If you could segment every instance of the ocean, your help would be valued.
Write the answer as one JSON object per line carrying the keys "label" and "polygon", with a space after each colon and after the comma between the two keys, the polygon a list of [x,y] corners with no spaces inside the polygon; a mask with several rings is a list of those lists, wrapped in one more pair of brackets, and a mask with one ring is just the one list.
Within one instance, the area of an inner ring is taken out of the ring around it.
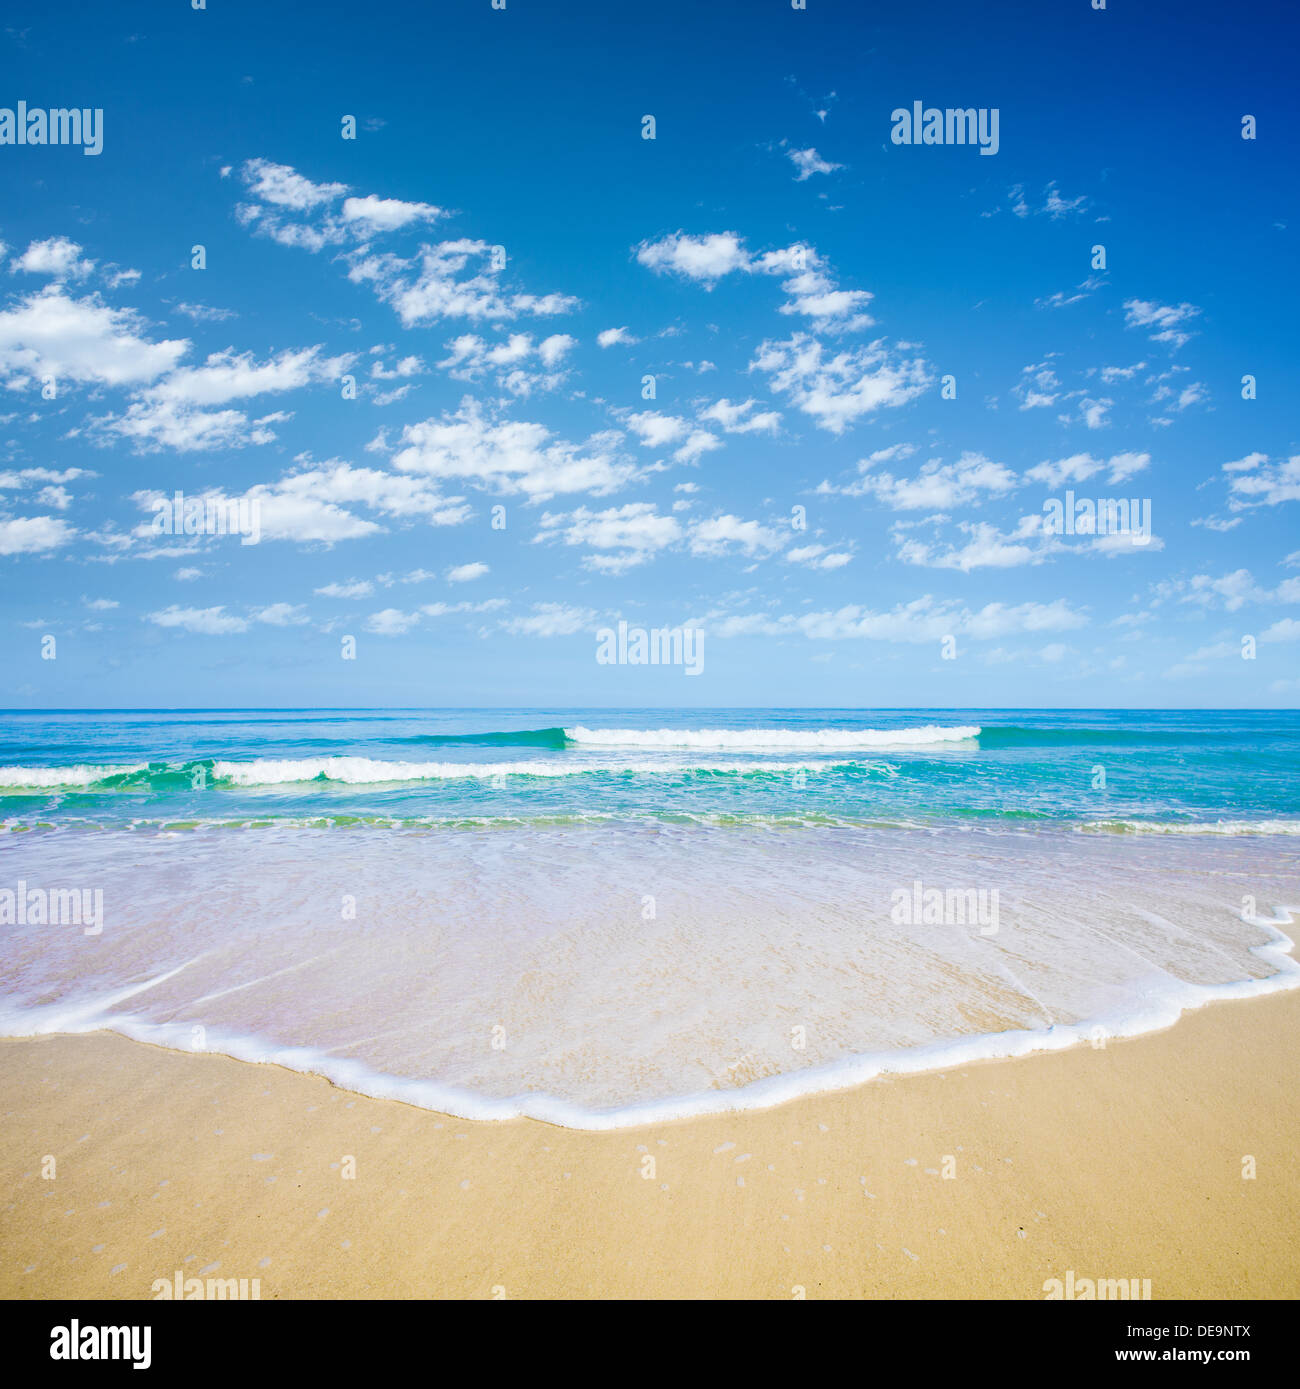
{"label": "ocean", "polygon": [[1188,1007],[1297,985],[1288,931],[1300,892],[1300,713],[1259,711],[380,709],[18,712],[0,714],[0,1036],[110,1029],[165,1047],[216,1052],[320,1074],[347,1088],[470,1118],[534,1117],[578,1128],[609,1128],[718,1110],[757,1107],[875,1077],[1116,1038],[1169,1025]]}

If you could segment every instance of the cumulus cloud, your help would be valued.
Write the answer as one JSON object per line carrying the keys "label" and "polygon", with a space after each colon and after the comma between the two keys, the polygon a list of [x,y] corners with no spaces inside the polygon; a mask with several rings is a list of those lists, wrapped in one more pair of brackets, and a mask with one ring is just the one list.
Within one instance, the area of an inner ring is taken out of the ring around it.
{"label": "cumulus cloud", "polygon": [[372,194],[364,197],[349,197],[343,202],[341,216],[345,223],[360,224],[365,232],[390,231],[405,227],[415,222],[430,222],[447,215],[444,210],[425,202],[408,202],[391,198],[381,198]]}
{"label": "cumulus cloud", "polygon": [[1105,472],[1107,485],[1119,485],[1150,466],[1151,458],[1147,453],[1123,452],[1106,459],[1098,459],[1087,453],[1076,454],[1059,460],[1046,460],[1027,470],[1024,475],[1026,480],[1043,483],[1053,488],[1072,483],[1082,482]]}
{"label": "cumulus cloud", "polygon": [[567,513],[543,513],[536,541],[558,541],[570,546],[583,546],[596,552],[583,559],[584,567],[603,573],[619,573],[647,562],[657,553],[681,540],[684,529],[675,517],[661,515],[653,503],[630,503],[624,506],[597,511],[582,507]]}
{"label": "cumulus cloud", "polygon": [[861,479],[842,490],[848,495],[871,495],[895,510],[925,509],[938,511],[978,502],[990,496],[1003,496],[1017,486],[1017,476],[1003,464],[990,460],[981,454],[965,451],[956,463],[944,464],[936,459],[926,463],[914,477],[900,477],[886,471],[877,471],[871,459],[859,464]]}
{"label": "cumulus cloud", "polygon": [[507,291],[503,286],[493,247],[485,241],[462,238],[435,244],[424,244],[415,258],[405,259],[389,254],[363,256],[353,262],[348,277],[355,283],[369,285],[380,300],[391,305],[405,327],[423,326],[445,319],[508,320],[523,316],[549,317],[574,311],[578,299],[558,292],[544,295]]}
{"label": "cumulus cloud", "polygon": [[[474,382],[490,374],[500,388],[517,397],[525,398],[540,390],[553,390],[565,380],[565,373],[554,370],[576,345],[576,339],[566,334],[553,334],[536,343],[529,333],[512,333],[506,339],[491,343],[474,334],[461,335],[447,344],[448,356],[436,364],[454,378]],[[543,370],[529,369],[530,365]]]}
{"label": "cumulus cloud", "polygon": [[62,382],[124,386],[151,382],[174,368],[191,346],[187,339],[150,341],[143,318],[131,310],[108,307],[95,295],[75,299],[56,283],[0,311],[0,380],[9,387],[25,388],[48,376]]}
{"label": "cumulus cloud", "polygon": [[247,161],[243,169],[243,177],[252,195],[263,201],[295,211],[304,211],[336,200],[347,191],[346,185],[337,183],[315,184],[289,166],[258,158]]}
{"label": "cumulus cloud", "polygon": [[90,274],[94,267],[94,261],[82,257],[82,247],[64,236],[55,236],[45,240],[31,242],[23,254],[15,258],[11,264],[11,271],[46,275],[57,279],[80,278]]}
{"label": "cumulus cloud", "polygon": [[709,287],[722,277],[736,270],[749,269],[750,256],[739,236],[733,232],[714,233],[701,236],[688,235],[680,231],[653,242],[642,242],[636,249],[636,257],[639,263],[658,273],[673,273]]}
{"label": "cumulus cloud", "polygon": [[57,549],[71,541],[77,533],[63,519],[46,515],[19,518],[0,518],[0,555],[37,554]]}
{"label": "cumulus cloud", "polygon": [[922,359],[907,359],[888,349],[882,340],[831,354],[819,340],[798,332],[786,341],[764,340],[750,364],[750,370],[767,374],[773,392],[788,397],[794,406],[811,417],[820,428],[839,435],[863,417],[880,410],[898,407],[919,396],[933,383],[931,373]]}
{"label": "cumulus cloud", "polygon": [[523,493],[533,500],[544,500],[556,494],[577,492],[610,493],[638,477],[639,469],[619,455],[620,434],[616,431],[601,432],[580,443],[555,438],[542,424],[490,416],[477,401],[465,398],[458,410],[405,427],[392,461],[397,470],[435,478],[464,480],[483,488],[502,493]]}
{"label": "cumulus cloud", "polygon": [[737,551],[747,556],[762,556],[770,554],[781,548],[788,539],[787,535],[753,520],[742,520],[730,513],[697,523],[693,528],[690,537],[690,549],[693,554],[701,556],[720,556]]}
{"label": "cumulus cloud", "polygon": [[817,331],[844,332],[868,326],[872,321],[865,309],[873,296],[867,291],[839,289],[825,261],[813,247],[799,244],[757,255],[751,254],[734,231],[695,236],[678,231],[655,242],[642,242],[636,249],[637,261],[660,274],[675,274],[711,289],[720,279],[734,271],[781,278],[787,300],[779,310],[784,314],[805,317]]}
{"label": "cumulus cloud", "polygon": [[1272,506],[1287,502],[1300,500],[1300,454],[1270,462],[1268,455],[1256,452],[1223,465],[1222,471],[1229,476],[1229,506],[1234,512],[1260,506]]}
{"label": "cumulus cloud", "polygon": [[482,562],[472,562],[452,567],[447,574],[447,581],[454,583],[469,582],[484,576],[489,572],[489,566]]}
{"label": "cumulus cloud", "polygon": [[[194,499],[232,514],[235,506],[250,516],[255,505],[261,541],[330,544],[380,533],[388,527],[357,510],[362,509],[395,524],[456,525],[466,521],[472,512],[460,497],[445,498],[428,479],[333,462],[305,466],[273,483],[257,484],[236,495],[213,488],[196,495]],[[147,490],[133,494],[142,510],[151,512],[164,494]],[[144,523],[137,533],[142,539],[151,535],[150,523]]]}

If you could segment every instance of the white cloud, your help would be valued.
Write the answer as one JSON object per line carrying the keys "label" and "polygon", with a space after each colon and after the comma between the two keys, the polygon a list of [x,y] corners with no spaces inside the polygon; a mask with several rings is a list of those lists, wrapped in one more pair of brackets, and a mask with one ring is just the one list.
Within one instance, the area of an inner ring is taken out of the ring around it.
{"label": "white cloud", "polygon": [[738,434],[757,433],[777,433],[782,418],[779,412],[769,411],[753,413],[757,402],[751,398],[736,404],[723,397],[699,412],[699,419],[719,424],[726,433]]}
{"label": "white cloud", "polygon": [[628,415],[624,418],[624,423],[635,434],[642,445],[648,448],[657,449],[684,437],[690,428],[688,422],[680,417],[665,415],[657,411],[648,410]]}
{"label": "white cloud", "polygon": [[243,167],[242,175],[252,194],[265,202],[296,211],[303,211],[334,201],[348,191],[346,185],[337,183],[327,184],[315,184],[289,167],[259,158],[248,161]]}
{"label": "white cloud", "polygon": [[240,410],[205,411],[177,401],[150,400],[134,402],[121,416],[107,416],[95,422],[95,428],[107,434],[113,434],[132,441],[139,452],[155,452],[166,449],[178,452],[199,452],[217,449],[232,449],[268,443],[277,438],[272,425],[291,417],[279,411],[253,420]]}
{"label": "white cloud", "polygon": [[1162,581],[1154,587],[1159,597],[1178,597],[1179,601],[1209,607],[1221,606],[1229,612],[1236,612],[1247,603],[1267,602],[1276,597],[1257,584],[1250,572],[1243,567],[1218,577],[1203,573],[1186,580],[1179,579]]}
{"label": "white cloud", "polygon": [[464,479],[501,493],[522,492],[539,501],[556,494],[588,491],[599,495],[611,492],[633,480],[640,471],[616,452],[621,436],[614,432],[595,433],[580,445],[554,437],[539,423],[490,418],[476,401],[466,397],[457,411],[405,427],[392,461],[398,470],[435,477]]}
{"label": "white cloud", "polygon": [[1082,482],[1102,472],[1107,472],[1107,485],[1118,485],[1147,468],[1151,461],[1150,455],[1145,453],[1124,452],[1112,456],[1109,460],[1098,459],[1087,453],[1078,454],[1055,461],[1047,460],[1027,470],[1024,475],[1026,480],[1043,483],[1053,488],[1069,483]]}
{"label": "white cloud", "polygon": [[165,609],[146,614],[146,620],[164,628],[177,629],[199,634],[214,635],[223,635],[246,632],[249,625],[245,619],[226,613],[223,604],[204,609],[180,607],[174,604]]}
{"label": "white cloud", "polygon": [[263,362],[258,362],[250,352],[237,353],[232,349],[210,354],[202,366],[179,368],[144,392],[145,399],[201,406],[219,405],[235,399],[286,391],[315,383],[336,381],[355,359],[353,353],[331,358],[324,357],[320,345],[298,350],[286,350]]}
{"label": "white cloud", "polygon": [[391,636],[403,634],[419,623],[421,614],[417,611],[408,614],[392,607],[372,614],[367,620],[367,630],[376,635]]}
{"label": "white cloud", "polygon": [[[1061,220],[1071,215],[1085,211],[1090,205],[1088,198],[1083,195],[1068,199],[1060,195],[1056,182],[1052,181],[1045,188],[1041,205],[1035,208],[1027,199],[1023,185],[1017,184],[1010,189],[1007,196],[1009,208],[1016,217],[1024,219],[1032,215],[1045,215],[1054,220]],[[980,214],[985,217],[997,215],[997,208],[993,211]]]}
{"label": "white cloud", "polygon": [[1070,199],[1063,198],[1058,191],[1056,183],[1053,181],[1046,187],[1044,203],[1041,211],[1053,220],[1060,220],[1074,213],[1085,210],[1089,201],[1087,197],[1083,195]]}
{"label": "white cloud", "polygon": [[473,581],[487,574],[490,568],[486,563],[478,562],[471,562],[451,568],[447,574],[448,581],[454,583]]}
{"label": "white cloud", "polygon": [[749,556],[770,554],[781,548],[786,542],[789,536],[754,521],[743,521],[730,513],[696,523],[691,532],[690,547],[692,553],[701,556],[723,556],[734,548]]}
{"label": "white cloud", "polygon": [[705,454],[723,447],[723,442],[715,435],[705,430],[696,429],[691,431],[684,443],[673,452],[673,459],[680,463],[692,463]]}
{"label": "white cloud", "polygon": [[444,210],[430,204],[421,202],[408,202],[396,199],[382,198],[372,194],[364,197],[349,197],[344,201],[341,213],[344,223],[361,223],[365,232],[379,232],[396,230],[416,222],[430,222],[447,215]]}
{"label": "white cloud", "polygon": [[34,516],[21,518],[0,519],[0,555],[29,554],[40,553],[56,549],[70,542],[76,533],[66,522],[59,518],[48,516]]}
{"label": "white cloud", "polygon": [[847,605],[839,609],[798,615],[744,614],[709,620],[710,635],[726,636],[802,634],[816,640],[863,639],[902,643],[938,643],[948,635],[966,636],[973,640],[991,640],[1009,635],[1070,630],[1087,624],[1087,617],[1062,599],[1049,603],[1026,602],[1015,606],[992,602],[975,611],[953,600],[936,600],[932,595],[925,595],[882,613],[856,605]]}
{"label": "white cloud", "polygon": [[842,165],[830,162],[821,157],[815,148],[787,149],[787,156],[796,167],[796,181],[805,181],[815,174],[828,174],[842,168]]}
{"label": "white cloud", "polygon": [[584,567],[603,573],[619,573],[648,561],[659,551],[678,542],[684,533],[677,518],[660,515],[653,503],[630,503],[620,507],[597,511],[582,507],[568,513],[544,513],[539,524],[537,541],[558,540],[569,546],[584,546],[599,552],[584,558]]}
{"label": "white cloud", "polygon": [[897,477],[890,473],[873,471],[870,459],[858,465],[863,474],[859,481],[842,490],[848,495],[872,495],[895,510],[943,510],[980,501],[985,497],[1005,495],[1017,485],[1016,475],[1002,464],[990,460],[979,453],[963,452],[956,463],[944,465],[935,459],[924,465],[918,474],[910,478]]}
{"label": "white cloud", "polygon": [[1223,471],[1229,475],[1229,507],[1235,511],[1264,505],[1271,506],[1300,499],[1300,454],[1269,463],[1268,456],[1262,453],[1252,453],[1243,458],[1223,465]]}
{"label": "white cloud", "polygon": [[252,614],[253,620],[275,626],[303,625],[308,621],[301,605],[296,605],[285,602],[280,602],[254,610]]}
{"label": "white cloud", "polygon": [[784,557],[788,562],[800,564],[813,569],[830,571],[840,568],[852,561],[852,553],[830,551],[826,546],[819,544],[811,544],[789,550]]}
{"label": "white cloud", "polygon": [[1181,327],[1201,312],[1199,308],[1186,302],[1176,306],[1163,306],[1155,302],[1132,299],[1124,302],[1126,326],[1156,330],[1149,333],[1151,340],[1170,344],[1175,349],[1190,340],[1191,334]]}
{"label": "white cloud", "polygon": [[[474,382],[492,373],[499,387],[518,397],[526,397],[538,390],[553,390],[565,380],[564,374],[553,371],[576,344],[576,339],[566,334],[553,334],[534,344],[532,334],[512,333],[505,339],[492,344],[473,334],[462,335],[445,344],[449,355],[436,365],[455,378]],[[539,363],[546,371],[528,371],[524,366],[531,362]]]}
{"label": "white cloud", "polygon": [[639,263],[659,273],[674,273],[710,287],[719,279],[732,271],[747,269],[751,259],[740,237],[734,232],[715,233],[702,236],[691,236],[680,231],[655,242],[642,242],[636,249],[636,257]]}
{"label": "white cloud", "polygon": [[589,627],[594,619],[594,615],[590,610],[577,608],[558,603],[541,603],[534,605],[532,615],[507,620],[503,625],[506,630],[518,635],[541,637],[550,637],[574,635]]}
{"label": "white cloud", "polygon": [[345,582],[334,582],[314,590],[316,595],[334,598],[357,599],[369,596],[374,592],[374,585],[369,581],[363,581],[354,580]]}
{"label": "white cloud", "polygon": [[374,380],[388,380],[409,378],[426,370],[423,361],[418,355],[409,355],[396,362],[393,368],[386,368],[381,360],[376,360],[372,363],[370,375]]}
{"label": "white cloud", "polygon": [[502,288],[492,246],[484,241],[465,238],[423,246],[414,261],[390,255],[370,255],[354,262],[348,276],[355,283],[372,285],[378,298],[392,306],[405,326],[416,327],[444,319],[505,320],[522,316],[545,317],[571,312],[579,305],[574,297],[554,292],[545,296],[507,292]]}
{"label": "white cloud", "polygon": [[264,362],[257,362],[251,352],[237,353],[232,349],[211,354],[201,366],[179,368],[144,391],[121,416],[108,415],[95,422],[96,429],[132,440],[140,451],[155,451],[165,448],[182,452],[241,447],[269,442],[277,436],[271,426],[292,417],[279,412],[251,420],[242,411],[210,409],[235,399],[299,389],[306,385],[337,381],[353,362],[353,353],[327,359],[319,346],[297,350],[287,350]]}
{"label": "white cloud", "polygon": [[217,322],[229,320],[238,317],[237,313],[233,310],[183,302],[176,304],[176,311],[198,322]]}
{"label": "white cloud", "polygon": [[949,547],[942,550],[923,541],[897,533],[899,558],[905,563],[933,568],[952,569],[967,573],[978,568],[1007,568],[1042,562],[1048,552],[1047,547],[1029,545],[1025,534],[1006,536],[988,523],[963,523],[958,527],[971,538],[959,548]]}
{"label": "white cloud", "polygon": [[84,277],[93,270],[94,264],[92,260],[82,259],[82,247],[64,236],[55,236],[42,241],[32,241],[24,253],[12,262],[11,271],[41,274],[60,279]]}
{"label": "white cloud", "polygon": [[[328,462],[300,469],[271,484],[256,484],[237,496],[214,489],[196,495],[196,500],[229,509],[238,504],[250,514],[255,504],[261,540],[327,544],[381,533],[386,527],[350,508],[361,507],[400,522],[418,522],[436,526],[461,524],[472,513],[460,498],[445,498],[427,480],[338,462]],[[142,510],[152,512],[160,493],[142,490],[133,497]],[[150,523],[144,523],[137,534],[146,539],[150,534]]]}
{"label": "white cloud", "polygon": [[58,381],[122,386],[152,381],[175,367],[191,346],[187,340],[148,341],[143,320],[131,310],[109,308],[94,295],[75,300],[56,284],[32,295],[0,313],[0,376],[7,384],[29,385],[49,375]]}
{"label": "white cloud", "polygon": [[603,330],[597,334],[597,344],[603,349],[618,345],[635,345],[640,340],[630,334],[626,326]]}
{"label": "white cloud", "polygon": [[678,232],[655,242],[643,242],[636,248],[638,261],[658,273],[674,273],[711,289],[718,280],[734,271],[771,276],[785,276],[781,288],[788,297],[779,312],[806,317],[818,331],[842,332],[862,328],[873,322],[864,310],[873,296],[868,292],[840,290],[814,247],[799,244],[753,256],[745,247],[742,239],[733,231],[696,237]]}
{"label": "white cloud", "polygon": [[749,367],[767,374],[774,392],[788,396],[796,407],[829,432],[839,434],[865,415],[902,405],[922,394],[930,385],[932,379],[922,359],[906,360],[892,356],[882,340],[829,355],[821,342],[801,332],[784,341],[764,340]]}

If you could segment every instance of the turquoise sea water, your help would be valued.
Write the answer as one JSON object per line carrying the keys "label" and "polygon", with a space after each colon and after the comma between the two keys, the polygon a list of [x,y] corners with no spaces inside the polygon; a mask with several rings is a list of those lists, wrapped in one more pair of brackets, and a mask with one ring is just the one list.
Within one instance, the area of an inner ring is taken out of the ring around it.
{"label": "turquoise sea water", "polygon": [[930,711],[752,710],[618,712],[540,709],[500,711],[260,711],[13,713],[0,716],[0,819],[6,827],[212,825],[259,822],[408,823],[596,816],[835,822],[1091,824],[1158,827],[1300,820],[1300,715],[1294,712]]}
{"label": "turquoise sea water", "polygon": [[1300,897],[1300,718],[1295,712],[692,710],[533,710],[8,712],[0,717],[0,1036],[109,1028],[171,1048],[212,1050],[325,1074],[346,1087],[471,1117],[533,1116],[589,1128],[768,1103],[878,1075],[1080,1043],[1172,1024],[1186,1008],[1293,986],[1300,978],[1287,933]]}

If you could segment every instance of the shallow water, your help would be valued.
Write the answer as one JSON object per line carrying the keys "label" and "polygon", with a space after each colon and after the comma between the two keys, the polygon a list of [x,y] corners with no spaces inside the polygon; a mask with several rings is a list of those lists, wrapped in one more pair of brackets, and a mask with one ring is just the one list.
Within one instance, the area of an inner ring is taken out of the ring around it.
{"label": "shallow water", "polygon": [[[780,1099],[878,1074],[1090,1040],[1170,1024],[1186,1006],[1293,985],[1300,973],[1286,954],[1289,908],[1300,903],[1300,719],[1295,714],[753,711],[601,713],[590,711],[7,715],[0,723],[0,924],[8,945],[0,978],[0,1031],[8,1035],[108,1027],[170,1046],[216,1050],[320,1072],[347,1086],[473,1117],[527,1114],[591,1128]],[[34,920],[54,890],[99,892],[103,922]]]}

